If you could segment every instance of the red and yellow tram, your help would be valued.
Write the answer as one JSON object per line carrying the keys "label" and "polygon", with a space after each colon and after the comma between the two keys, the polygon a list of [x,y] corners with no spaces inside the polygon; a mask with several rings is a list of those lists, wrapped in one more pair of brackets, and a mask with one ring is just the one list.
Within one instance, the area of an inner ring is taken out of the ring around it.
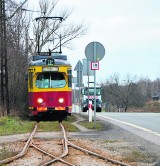
{"label": "red and yellow tram", "polygon": [[57,54],[59,55],[53,55],[49,56],[43,55],[38,55],[33,57],[33,61],[29,64],[28,75],[28,87],[29,107],[29,111],[32,116],[37,117],[42,117],[47,115],[47,116],[55,118],[58,120],[62,120],[68,116],[66,115],[71,115],[72,107],[72,69],[70,64],[67,60],[67,56]]}

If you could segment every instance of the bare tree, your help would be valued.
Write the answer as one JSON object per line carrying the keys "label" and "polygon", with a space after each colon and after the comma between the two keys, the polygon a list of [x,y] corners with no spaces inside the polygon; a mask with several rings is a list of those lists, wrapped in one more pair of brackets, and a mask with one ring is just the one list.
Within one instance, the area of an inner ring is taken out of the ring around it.
{"label": "bare tree", "polygon": [[150,101],[151,99],[151,98],[153,91],[154,87],[153,89],[153,85],[152,81],[147,78],[140,78],[140,79],[137,83],[141,93],[143,97],[143,100],[146,101]]}
{"label": "bare tree", "polygon": [[[34,55],[37,50],[42,51],[42,48],[46,48],[51,50],[52,51],[56,51],[60,46],[70,48],[70,41],[71,41],[76,38],[82,37],[86,33],[87,29],[86,25],[82,22],[81,23],[77,25],[74,23],[68,23],[67,20],[73,11],[69,10],[63,10],[57,11],[57,7],[58,1],[56,0],[51,1],[47,0],[40,0],[39,7],[40,5],[41,16],[38,18],[42,17],[44,19],[37,19],[37,23],[34,23],[34,37],[35,45],[32,45],[32,55],[33,53]],[[56,16],[60,17],[60,20],[54,19],[47,19],[53,17],[54,17]]]}
{"label": "bare tree", "polygon": [[[74,23],[68,23],[67,20],[71,13],[71,10],[58,10],[57,7],[58,1],[40,0],[40,9],[41,13],[40,17],[47,17],[58,16],[63,17],[63,22],[62,20],[58,21],[58,20],[43,19],[39,22],[35,23],[35,18],[32,18],[32,21],[34,21],[33,27],[28,27],[31,23],[30,19],[32,15],[28,15],[27,11],[21,10],[15,10],[21,5],[16,3],[16,1],[12,0],[6,0],[6,9],[7,7],[6,16],[7,20],[6,24],[7,36],[6,34],[7,40],[7,52],[8,72],[8,76],[9,80],[8,84],[9,90],[9,99],[11,110],[11,114],[15,114],[16,112],[24,114],[24,111],[27,105],[27,81],[25,81],[25,73],[27,72],[28,64],[28,59],[31,54],[34,55],[37,50],[38,45],[37,44],[39,36],[40,34],[40,50],[47,47],[54,51],[59,48],[60,44],[64,47],[70,47],[71,41],[76,38],[82,37],[85,33],[87,29],[84,25],[84,22],[77,25]],[[31,31],[29,28],[33,28],[34,30],[34,40],[31,41],[33,35],[28,36]],[[47,46],[47,42],[53,45],[51,46]],[[61,36],[61,42],[59,39]]]}
{"label": "bare tree", "polygon": [[8,19],[12,14],[18,6],[17,4],[12,1],[7,1],[6,28],[7,34],[6,32],[7,44],[7,55],[8,79],[9,99],[8,97],[10,108],[10,112],[8,113],[7,111],[7,114],[15,114],[15,109],[18,113],[23,111],[26,104],[27,90],[26,88],[27,82],[25,82],[25,74],[27,71],[28,63],[28,59],[26,51],[27,36],[26,35],[28,28],[28,18],[25,17],[21,10],[16,13],[12,19]]}
{"label": "bare tree", "polygon": [[106,98],[112,105],[116,105],[117,108],[124,108],[125,113],[126,112],[128,108],[128,107],[141,106],[143,103],[142,97],[139,91],[138,87],[136,83],[136,77],[132,77],[129,75],[126,76],[125,80],[120,80],[119,76],[117,75],[115,75],[110,78],[110,79],[106,81],[106,83],[102,85],[103,93],[104,95],[105,93]]}

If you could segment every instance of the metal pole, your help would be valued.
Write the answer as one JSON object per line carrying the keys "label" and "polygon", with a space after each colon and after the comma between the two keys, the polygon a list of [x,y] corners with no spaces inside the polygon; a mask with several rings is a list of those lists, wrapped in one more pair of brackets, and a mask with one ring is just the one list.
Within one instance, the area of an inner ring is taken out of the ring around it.
{"label": "metal pole", "polygon": [[79,82],[78,80],[79,88],[79,114],[80,112],[80,63],[78,63],[78,74]]}
{"label": "metal pole", "polygon": [[88,94],[87,93],[88,97],[88,104],[87,102],[88,106],[88,117],[90,120],[89,115],[90,117],[89,110],[89,60],[87,58],[87,70],[88,82],[88,92],[87,90]]}
{"label": "metal pole", "polygon": [[[94,70],[94,129],[96,126],[96,70]],[[94,43],[94,63],[96,60],[96,43]]]}
{"label": "metal pole", "polygon": [[76,102],[75,100],[76,98],[75,92],[76,94],[75,86],[75,82],[74,85],[74,100],[73,98],[74,102],[74,109],[76,113],[76,104],[75,106]]}

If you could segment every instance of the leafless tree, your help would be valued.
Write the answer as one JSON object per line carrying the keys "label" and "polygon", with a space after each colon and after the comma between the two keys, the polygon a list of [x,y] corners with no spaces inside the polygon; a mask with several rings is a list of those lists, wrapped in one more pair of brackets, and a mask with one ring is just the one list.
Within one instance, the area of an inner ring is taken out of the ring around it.
{"label": "leafless tree", "polygon": [[[67,22],[67,20],[71,14],[72,12],[71,10],[65,9],[58,11],[57,12],[57,8],[58,0],[52,0],[54,1],[46,0],[40,0],[39,4],[41,13],[40,17],[45,17],[46,19],[38,19],[36,23],[34,23],[34,39],[35,43],[32,47],[32,54],[35,54],[37,50],[42,51],[43,48],[46,48],[52,50],[50,51],[55,51],[60,48],[60,44],[63,47],[71,48],[71,41],[76,38],[79,38],[86,34],[87,29],[88,29],[84,22],[82,22],[77,25],[75,23],[71,23]],[[47,18],[48,16],[49,18],[57,16],[63,18],[61,19],[63,20],[51,19],[47,19]]]}
{"label": "leafless tree", "polygon": [[[29,22],[27,17],[23,14],[21,10],[17,11],[13,18],[9,17],[14,13],[18,6],[14,1],[9,0],[7,1],[6,2],[6,24],[6,29],[7,33],[6,37],[7,45],[7,54],[8,74],[8,79],[9,99],[10,111],[9,113],[14,114],[15,114],[15,109],[18,113],[23,111],[26,104],[27,90],[26,88],[27,82],[25,82],[25,74],[27,71],[28,62],[27,51],[27,35]],[[9,112],[5,112],[4,115],[8,113]]]}
{"label": "leafless tree", "polygon": [[[20,4],[17,4],[15,0],[6,0],[6,6],[7,10],[6,13],[7,23],[6,21],[7,29],[7,48],[8,66],[9,88],[9,98],[11,109],[11,114],[16,114],[14,113],[19,112],[24,113],[25,108],[27,105],[27,81],[25,81],[25,74],[27,71],[28,65],[28,61],[30,54],[35,55],[38,45],[38,38],[40,34],[40,51],[43,47],[47,49],[47,43],[53,43],[49,48],[54,51],[58,49],[60,45],[60,41],[59,38],[61,34],[61,43],[62,47],[66,47],[70,48],[71,40],[81,37],[85,34],[87,29],[83,22],[78,25],[74,23],[68,23],[68,19],[72,12],[71,10],[65,9],[61,10],[57,9],[58,1],[40,0],[40,9],[41,13],[40,17],[47,17],[58,16],[63,17],[63,21],[61,22],[57,20],[43,19],[41,21],[35,22],[35,18],[33,18],[31,12],[29,14],[24,10],[19,10],[15,13],[16,9],[18,8]],[[31,27],[34,31],[34,36],[29,34],[31,31]],[[30,26],[33,21],[34,25]],[[9,17],[14,14],[14,17]]]}
{"label": "leafless tree", "polygon": [[115,74],[116,75],[110,76],[112,77],[108,80],[107,80],[105,84],[102,84],[103,94],[106,98],[112,105],[116,105],[117,109],[122,108],[124,108],[125,113],[129,107],[139,106],[143,104],[143,102],[141,94],[139,93],[139,89],[136,83],[136,78],[135,76],[133,77],[129,75],[126,76],[125,80],[120,80],[120,78],[119,76]]}
{"label": "leafless tree", "polygon": [[153,91],[153,85],[152,81],[147,78],[140,78],[138,82],[137,83],[141,93],[143,97],[144,101],[148,101],[152,99],[151,98]]}

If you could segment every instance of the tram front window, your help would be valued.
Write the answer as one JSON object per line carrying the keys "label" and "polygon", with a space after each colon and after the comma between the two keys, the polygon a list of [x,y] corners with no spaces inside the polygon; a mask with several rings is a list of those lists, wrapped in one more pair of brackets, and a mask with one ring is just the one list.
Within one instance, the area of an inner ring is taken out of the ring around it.
{"label": "tram front window", "polygon": [[39,74],[38,75],[36,81],[36,87],[41,88],[61,88],[65,86],[66,84],[66,82],[63,74],[61,73],[41,73]]}

